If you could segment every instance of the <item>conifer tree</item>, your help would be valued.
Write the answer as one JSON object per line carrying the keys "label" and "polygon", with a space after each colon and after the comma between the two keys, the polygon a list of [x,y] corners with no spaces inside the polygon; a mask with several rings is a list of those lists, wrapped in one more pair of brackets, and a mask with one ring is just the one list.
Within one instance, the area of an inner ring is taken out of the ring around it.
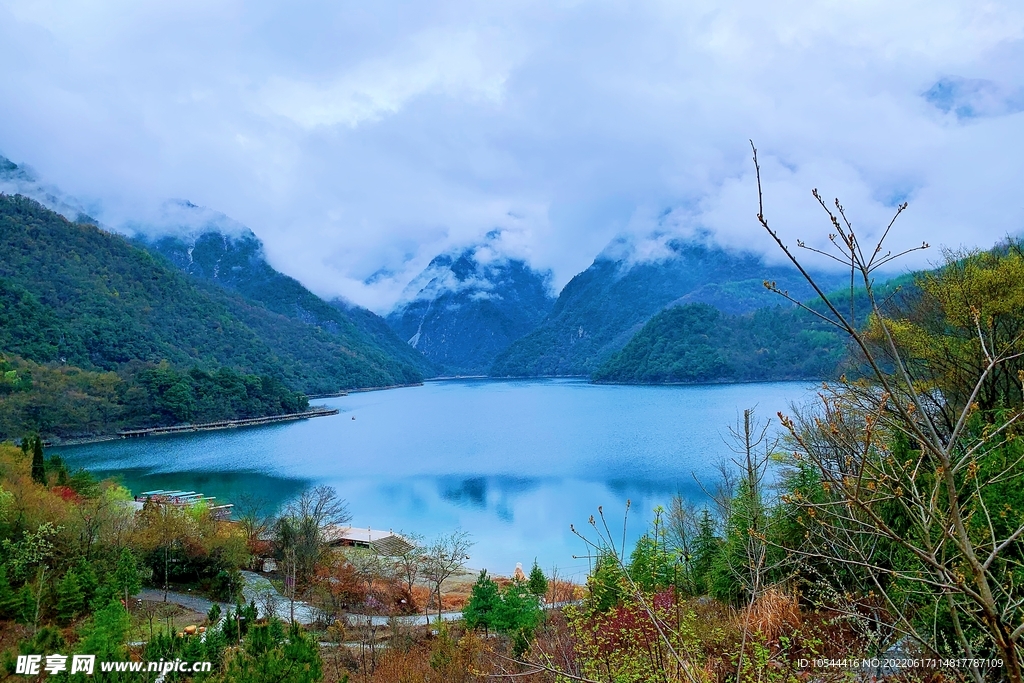
{"label": "conifer tree", "polygon": [[120,600],[119,596],[120,590],[115,581],[108,575],[107,579],[100,583],[95,591],[92,599],[89,604],[94,612],[101,609],[111,602]]}
{"label": "conifer tree", "polygon": [[44,486],[46,485],[45,465],[42,440],[38,435],[34,435],[31,439],[32,458],[31,471],[31,476],[34,481]]}
{"label": "conifer tree", "polygon": [[135,559],[131,552],[128,548],[123,548],[115,572],[114,580],[115,584],[119,591],[123,593],[124,605],[128,608],[130,597],[141,589],[141,581]]}
{"label": "conifer tree", "polygon": [[18,622],[25,624],[32,624],[35,620],[37,604],[37,600],[31,586],[26,583],[18,592],[15,598],[15,614],[13,615]]}
{"label": "conifer tree", "polygon": [[57,616],[62,622],[68,623],[81,613],[85,601],[78,577],[72,569],[64,577],[59,584],[58,589]]}
{"label": "conifer tree", "polygon": [[501,601],[498,585],[487,575],[487,570],[481,570],[477,580],[471,591],[471,595],[463,611],[463,618],[467,627],[472,629],[482,627],[487,631],[496,626],[495,620]]}
{"label": "conifer tree", "polygon": [[286,637],[280,621],[272,618],[268,623],[255,625],[246,637],[244,647],[237,650],[227,664],[225,680],[253,683],[279,683],[284,680],[293,683],[314,683],[322,678],[323,668],[317,644],[298,624],[292,623]]}
{"label": "conifer tree", "polygon": [[512,637],[513,652],[516,656],[520,656],[528,650],[530,641],[541,617],[541,612],[535,596],[529,590],[527,582],[513,581],[504,588],[501,592],[499,605],[495,615],[495,629]]}
{"label": "conifer tree", "polygon": [[8,579],[6,565],[0,564],[0,618],[13,618],[17,615],[20,604],[17,593],[12,588]]}
{"label": "conifer tree", "polygon": [[85,627],[79,649],[80,652],[97,655],[97,660],[126,660],[126,651],[124,646],[130,627],[130,619],[126,610],[118,601],[114,600],[94,614],[89,624]]}
{"label": "conifer tree", "polygon": [[218,624],[221,614],[221,608],[219,604],[214,603],[211,607],[207,614],[207,618],[210,625]]}
{"label": "conifer tree", "polygon": [[90,605],[98,593],[99,583],[93,565],[83,558],[80,558],[75,568],[76,573],[83,597],[83,605]]}
{"label": "conifer tree", "polygon": [[536,559],[535,558],[528,580],[528,587],[531,593],[538,597],[542,597],[547,593],[548,585],[547,580]]}
{"label": "conifer tree", "polygon": [[713,568],[721,551],[722,542],[715,533],[715,523],[709,511],[704,509],[699,520],[697,534],[693,544],[693,555],[687,562],[696,594],[702,595],[707,593]]}
{"label": "conifer tree", "polygon": [[606,612],[618,604],[623,595],[623,575],[616,557],[610,552],[603,552],[597,559],[593,571],[587,580],[591,605],[597,612]]}

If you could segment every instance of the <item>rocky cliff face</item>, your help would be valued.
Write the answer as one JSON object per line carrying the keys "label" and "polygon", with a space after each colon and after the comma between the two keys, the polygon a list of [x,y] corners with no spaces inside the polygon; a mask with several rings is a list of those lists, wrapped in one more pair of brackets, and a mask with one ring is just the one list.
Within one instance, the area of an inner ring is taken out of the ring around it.
{"label": "rocky cliff face", "polygon": [[517,339],[531,331],[547,314],[554,301],[549,289],[550,274],[533,270],[524,261],[496,256],[486,245],[437,256],[409,286],[402,300],[385,319],[398,335],[450,374],[486,374],[496,356]]}

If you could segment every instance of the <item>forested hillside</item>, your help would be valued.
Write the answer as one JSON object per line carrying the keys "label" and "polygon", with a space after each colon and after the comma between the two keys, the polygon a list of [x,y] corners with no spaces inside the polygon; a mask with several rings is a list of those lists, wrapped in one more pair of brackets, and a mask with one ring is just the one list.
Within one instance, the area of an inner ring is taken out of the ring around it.
{"label": "forested hillside", "polygon": [[491,369],[491,376],[510,376],[589,375],[614,353],[622,349],[650,318],[672,304],[703,303],[729,314],[742,314],[776,302],[761,284],[765,280],[773,280],[796,296],[804,298],[813,293],[794,270],[767,266],[759,257],[749,254],[736,254],[702,244],[673,241],[668,244],[671,254],[660,260],[634,263],[628,258],[599,257],[588,269],[571,280],[562,291],[550,313],[536,329],[516,342],[496,359]]}
{"label": "forested hillside", "polygon": [[433,366],[423,355],[400,340],[380,317],[367,310],[340,300],[329,303],[312,293],[296,280],[277,271],[266,261],[261,241],[247,228],[236,234],[229,234],[218,229],[217,225],[209,225],[196,235],[150,238],[140,237],[137,241],[147,249],[168,259],[176,267],[197,279],[211,283],[239,294],[249,303],[255,303],[289,319],[326,332],[346,347],[357,350],[371,362],[393,376],[395,384],[417,382],[424,376],[436,374]]}
{"label": "forested hillside", "polygon": [[[368,342],[349,344],[327,330],[275,312],[264,305],[218,286],[190,279],[156,256],[92,225],[73,223],[24,196],[0,196],[0,351],[13,371],[32,380],[0,399],[2,437],[20,436],[25,429],[63,436],[91,434],[127,426],[188,420],[197,421],[289,412],[306,404],[300,393],[328,392],[347,388],[380,386],[417,381],[422,377],[412,366],[396,360]],[[167,386],[147,381],[145,372],[163,367]]]}
{"label": "forested hillside", "polygon": [[834,376],[846,349],[844,341],[836,331],[807,312],[791,307],[766,307],[744,315],[725,314],[706,304],[687,304],[666,309],[655,316],[621,349],[592,374],[594,381],[646,384],[808,379],[824,379]]}

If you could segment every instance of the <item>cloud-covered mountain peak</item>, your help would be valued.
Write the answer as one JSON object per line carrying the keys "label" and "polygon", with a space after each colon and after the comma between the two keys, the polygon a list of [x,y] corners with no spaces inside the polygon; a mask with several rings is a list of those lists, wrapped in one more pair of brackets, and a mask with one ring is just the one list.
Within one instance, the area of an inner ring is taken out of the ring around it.
{"label": "cloud-covered mountain peak", "polygon": [[259,241],[248,227],[227,215],[212,209],[197,205],[183,198],[164,201],[156,211],[142,219],[127,222],[124,227],[126,231],[152,239],[168,236],[194,241],[204,235],[211,234],[218,234],[229,238]]}
{"label": "cloud-covered mountain peak", "polygon": [[49,209],[59,213],[71,221],[96,222],[91,216],[96,213],[98,207],[88,206],[80,200],[65,193],[54,185],[44,183],[29,166],[18,165],[0,154],[0,193],[13,195],[18,194],[31,198]]}
{"label": "cloud-covered mountain peak", "polygon": [[506,287],[515,287],[518,280],[526,278],[540,281],[549,290],[552,277],[551,272],[534,270],[525,259],[508,253],[507,244],[502,231],[492,230],[481,243],[467,247],[452,249],[433,258],[424,270],[407,285],[395,310],[416,301],[432,301],[445,294],[465,293],[478,300],[493,296],[502,297],[501,290]]}
{"label": "cloud-covered mountain peak", "polygon": [[401,301],[387,317],[388,324],[403,338],[434,362],[454,373],[480,374],[486,372],[493,358],[516,339],[533,329],[548,312],[554,300],[550,289],[551,273],[533,270],[524,259],[509,257],[501,249],[500,235],[489,234],[487,241],[474,246],[453,250],[436,256],[408,286]]}

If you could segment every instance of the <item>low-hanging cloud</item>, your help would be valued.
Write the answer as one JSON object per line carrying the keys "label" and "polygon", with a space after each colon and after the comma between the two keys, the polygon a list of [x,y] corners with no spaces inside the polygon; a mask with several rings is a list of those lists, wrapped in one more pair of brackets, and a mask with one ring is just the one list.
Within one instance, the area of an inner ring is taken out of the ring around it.
{"label": "low-hanging cloud", "polygon": [[385,3],[321,2],[288,5],[217,0],[169,3],[55,3],[0,0],[0,151],[99,212],[102,222],[116,226],[158,212],[168,197],[181,197],[231,216],[263,238],[270,262],[318,292],[386,310],[435,254],[479,242],[495,228],[515,237],[515,255],[552,272],[559,287],[622,234],[655,259],[665,235],[688,236],[777,256],[754,218],[757,202],[748,138],[760,146],[767,216],[786,238],[819,245],[830,226],[809,192],[841,198],[857,229],[876,236],[902,200],[911,203],[893,240],[893,248],[921,243],[986,246],[1024,226],[1024,207],[1017,197],[1024,161],[1024,9],[1019,3],[942,0],[759,3],[753,0],[637,3],[588,1],[491,3],[439,2],[394,6]]}

